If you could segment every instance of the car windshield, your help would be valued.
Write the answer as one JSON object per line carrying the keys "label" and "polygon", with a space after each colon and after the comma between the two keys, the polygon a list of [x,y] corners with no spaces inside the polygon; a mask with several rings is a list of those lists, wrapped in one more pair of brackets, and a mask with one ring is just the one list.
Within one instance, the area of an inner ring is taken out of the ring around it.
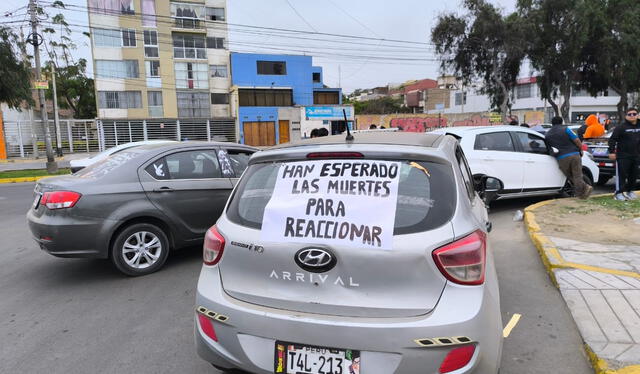
{"label": "car windshield", "polygon": [[[450,165],[431,162],[415,162],[403,159],[398,170],[397,199],[392,203],[395,207],[394,235],[411,233],[429,230],[439,227],[450,220],[454,212],[456,200],[456,192],[455,183]],[[227,216],[232,222],[252,228],[261,229],[266,206],[272,198],[280,168],[285,167],[289,163],[261,163],[252,165],[246,171],[231,199],[227,212]],[[352,160],[341,160],[343,164],[358,165],[366,161]],[[368,185],[363,185],[366,194]]]}

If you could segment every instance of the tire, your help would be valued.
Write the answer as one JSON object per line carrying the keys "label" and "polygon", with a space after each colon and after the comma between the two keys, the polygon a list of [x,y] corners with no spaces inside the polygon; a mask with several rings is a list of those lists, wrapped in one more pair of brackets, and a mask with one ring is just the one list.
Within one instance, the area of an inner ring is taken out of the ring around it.
{"label": "tire", "polygon": [[606,185],[606,183],[613,177],[611,176],[606,176],[600,175],[598,182],[596,183],[598,186],[602,186]]}
{"label": "tire", "polygon": [[169,242],[165,233],[158,227],[152,224],[146,223],[137,223],[126,227],[118,233],[113,242],[111,250],[111,259],[115,267],[123,273],[129,276],[139,276],[152,273],[160,269],[164,264],[168,256],[169,250]]}

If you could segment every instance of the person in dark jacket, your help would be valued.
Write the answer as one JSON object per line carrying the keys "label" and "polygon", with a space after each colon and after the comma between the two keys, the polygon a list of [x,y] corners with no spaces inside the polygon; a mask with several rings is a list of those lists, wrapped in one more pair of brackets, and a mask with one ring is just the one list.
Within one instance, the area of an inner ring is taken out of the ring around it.
{"label": "person in dark jacket", "polygon": [[587,129],[587,125],[585,124],[584,124],[580,126],[577,131],[577,135],[580,141],[584,141],[584,135]]}
{"label": "person in dark jacket", "polygon": [[626,117],[624,123],[616,126],[609,140],[609,159],[616,161],[616,190],[614,195],[614,199],[619,200],[635,200],[637,197],[633,190],[636,188],[636,181],[638,177],[638,168],[640,164],[640,125],[638,119],[638,108],[629,108],[626,113]]}
{"label": "person in dark jacket", "polygon": [[571,182],[574,187],[575,196],[585,199],[591,194],[592,187],[586,183],[583,179],[581,158],[583,153],[582,148],[582,144],[576,135],[567,127],[563,125],[563,119],[555,116],[552,120],[552,127],[546,132],[545,137],[549,145],[557,149],[558,153],[555,155],[560,169]]}

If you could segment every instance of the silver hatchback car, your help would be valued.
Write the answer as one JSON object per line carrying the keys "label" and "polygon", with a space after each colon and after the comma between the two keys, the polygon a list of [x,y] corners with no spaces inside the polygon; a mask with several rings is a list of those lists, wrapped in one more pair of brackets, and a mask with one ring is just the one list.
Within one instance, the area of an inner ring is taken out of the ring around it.
{"label": "silver hatchback car", "polygon": [[497,276],[486,233],[490,227],[486,207],[479,195],[463,153],[455,138],[447,135],[404,133],[361,133],[348,142],[341,136],[319,138],[254,154],[217,224],[207,231],[204,247],[204,264],[198,281],[195,314],[195,340],[199,356],[220,369],[240,369],[254,373],[354,374],[389,373],[498,373],[502,347],[502,327]]}

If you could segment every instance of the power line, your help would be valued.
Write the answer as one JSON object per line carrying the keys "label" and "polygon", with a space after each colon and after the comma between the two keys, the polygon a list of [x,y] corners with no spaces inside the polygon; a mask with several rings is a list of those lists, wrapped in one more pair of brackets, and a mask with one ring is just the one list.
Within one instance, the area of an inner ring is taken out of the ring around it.
{"label": "power line", "polygon": [[288,5],[305,24],[311,28],[314,32],[318,32],[305,18],[301,15],[291,3],[289,0],[285,0],[285,1]]}

